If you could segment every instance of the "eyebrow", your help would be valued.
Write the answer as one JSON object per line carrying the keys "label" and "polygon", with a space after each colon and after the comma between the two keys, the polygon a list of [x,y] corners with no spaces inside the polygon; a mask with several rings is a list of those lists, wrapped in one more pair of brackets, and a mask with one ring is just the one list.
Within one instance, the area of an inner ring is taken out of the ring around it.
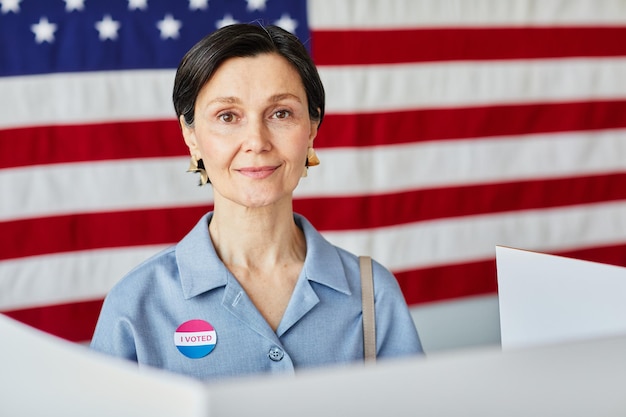
{"label": "eyebrow", "polygon": [[[282,93],[271,96],[267,101],[273,103],[286,99],[290,99],[295,100],[300,103],[301,99],[297,96],[293,94],[289,93]],[[237,104],[242,103],[240,99],[234,96],[227,96],[225,97],[218,97],[210,101],[208,105],[215,103]]]}
{"label": "eyebrow", "polygon": [[207,103],[209,105],[215,103],[226,103],[228,104],[239,103],[242,101],[236,97],[232,96],[228,96],[230,97],[218,97],[214,99],[213,99]]}
{"label": "eyebrow", "polygon": [[297,96],[293,94],[289,93],[281,93],[283,94],[278,94],[270,97],[269,101],[272,102],[276,102],[285,99],[293,99],[299,102],[301,102],[300,98]]}

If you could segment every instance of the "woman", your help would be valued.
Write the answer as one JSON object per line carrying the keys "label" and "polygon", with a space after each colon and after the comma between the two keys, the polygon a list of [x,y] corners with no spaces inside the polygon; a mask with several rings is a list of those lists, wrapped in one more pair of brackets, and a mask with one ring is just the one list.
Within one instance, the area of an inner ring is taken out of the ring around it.
{"label": "woman", "polygon": [[[318,163],[312,146],[324,114],[324,91],[319,75],[304,46],[291,34],[279,28],[239,23],[219,30],[201,40],[184,57],[177,71],[173,96],[174,105],[192,161],[190,171],[200,172],[202,184],[211,182],[214,193],[214,206],[178,244],[138,266],[114,287],[105,300],[91,346],[98,351],[210,381],[220,378],[257,373],[292,373],[299,368],[363,361],[363,340],[361,298],[358,257],[327,242],[306,219],[292,211],[293,191],[309,166]],[[376,305],[377,354],[379,358],[403,356],[422,352],[420,342],[400,289],[391,273],[374,261],[373,269]]]}

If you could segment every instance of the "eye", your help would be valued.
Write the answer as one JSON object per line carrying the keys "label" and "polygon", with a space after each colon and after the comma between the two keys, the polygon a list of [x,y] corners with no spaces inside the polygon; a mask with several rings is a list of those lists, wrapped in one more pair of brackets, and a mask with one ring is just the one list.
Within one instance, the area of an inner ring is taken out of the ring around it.
{"label": "eye", "polygon": [[235,121],[236,118],[234,114],[232,113],[223,113],[218,115],[218,119],[223,122],[227,123],[231,123]]}
{"label": "eye", "polygon": [[291,114],[292,113],[288,110],[277,110],[273,115],[274,118],[279,119],[284,119],[288,118]]}

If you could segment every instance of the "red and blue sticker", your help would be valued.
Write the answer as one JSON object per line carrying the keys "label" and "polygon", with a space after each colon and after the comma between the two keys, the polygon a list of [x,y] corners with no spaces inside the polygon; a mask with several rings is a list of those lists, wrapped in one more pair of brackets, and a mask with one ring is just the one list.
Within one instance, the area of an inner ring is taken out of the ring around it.
{"label": "red and blue sticker", "polygon": [[195,319],[182,323],[176,330],[174,336],[174,341],[176,346],[181,353],[187,357],[194,359],[198,359],[207,356],[215,347],[217,340],[216,331],[210,323],[203,320]]}

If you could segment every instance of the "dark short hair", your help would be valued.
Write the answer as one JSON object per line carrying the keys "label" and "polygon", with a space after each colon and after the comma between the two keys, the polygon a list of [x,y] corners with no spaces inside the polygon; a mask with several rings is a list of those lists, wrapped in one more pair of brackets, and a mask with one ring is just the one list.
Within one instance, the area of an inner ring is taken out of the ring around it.
{"label": "dark short hair", "polygon": [[316,67],[305,47],[296,36],[277,26],[263,26],[256,24],[242,24],[226,26],[204,37],[186,53],[179,65],[176,74],[173,91],[173,102],[178,119],[183,114],[185,122],[191,126],[194,122],[194,113],[196,100],[200,91],[221,64],[229,58],[238,57],[251,57],[266,53],[275,53],[285,58],[298,71],[306,93],[310,118],[321,123],[324,115],[325,95],[324,89]]}

